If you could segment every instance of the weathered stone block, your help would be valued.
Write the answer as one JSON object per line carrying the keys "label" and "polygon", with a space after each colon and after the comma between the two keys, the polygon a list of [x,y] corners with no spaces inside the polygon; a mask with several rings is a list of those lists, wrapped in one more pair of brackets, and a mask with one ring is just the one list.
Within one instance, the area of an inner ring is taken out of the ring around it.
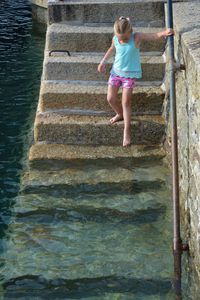
{"label": "weathered stone block", "polygon": [[[92,116],[70,115],[65,115],[61,113],[47,113],[43,114],[38,114],[36,118],[34,132],[36,142],[45,141],[52,143],[98,145],[122,145],[123,129],[124,125],[122,121],[114,124],[109,124],[109,118],[104,116]],[[137,117],[133,118],[131,126],[132,128],[132,140],[133,144],[156,144],[161,142],[164,134],[165,126],[161,117],[149,117],[151,118],[146,117]]]}

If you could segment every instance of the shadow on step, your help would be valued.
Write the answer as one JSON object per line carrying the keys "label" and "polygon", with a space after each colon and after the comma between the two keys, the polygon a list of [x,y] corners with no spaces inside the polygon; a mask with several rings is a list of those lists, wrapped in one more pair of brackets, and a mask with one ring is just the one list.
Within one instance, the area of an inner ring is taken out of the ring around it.
{"label": "shadow on step", "polygon": [[111,222],[125,224],[133,224],[137,225],[149,223],[154,222],[162,215],[166,212],[166,207],[160,204],[158,207],[154,207],[146,209],[140,209],[130,212],[120,211],[116,209],[102,208],[95,209],[87,206],[79,208],[70,209],[66,210],[44,209],[40,209],[32,211],[24,212],[20,212],[16,213],[16,222],[26,222],[43,223],[64,221],[73,222],[88,222],[104,223]]}
{"label": "shadow on step", "polygon": [[[48,280],[40,276],[26,275],[24,276],[12,279],[4,283],[3,286],[6,292],[5,293],[4,299],[16,299],[24,297],[39,297],[39,299],[62,299],[85,299],[89,297],[99,296],[104,297],[107,293],[111,294],[118,293],[122,294],[131,293],[134,297],[140,294],[147,296],[158,294],[161,296],[167,294],[171,288],[171,281],[168,279],[142,279],[119,277],[111,276],[107,277],[91,278],[86,278],[70,280],[58,278],[59,279]],[[31,298],[23,298],[27,300]]]}
{"label": "shadow on step", "polygon": [[33,193],[36,194],[40,194],[44,193],[48,195],[66,196],[75,194],[80,193],[88,193],[88,192],[96,194],[98,192],[111,194],[115,193],[129,193],[133,194],[147,191],[156,190],[165,186],[165,182],[163,180],[145,181],[141,181],[133,180],[132,182],[112,183],[101,183],[93,185],[89,184],[70,185],[66,184],[58,184],[46,186],[41,185],[41,186],[28,185],[23,187],[22,194],[26,193],[27,194]]}

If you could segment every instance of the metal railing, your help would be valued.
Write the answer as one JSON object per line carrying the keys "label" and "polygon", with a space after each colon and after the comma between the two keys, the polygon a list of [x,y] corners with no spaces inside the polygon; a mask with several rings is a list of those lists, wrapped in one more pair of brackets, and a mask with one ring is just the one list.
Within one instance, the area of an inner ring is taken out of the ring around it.
{"label": "metal railing", "polygon": [[[174,53],[174,36],[172,35],[168,37],[169,53],[169,69],[170,73],[169,77],[170,85],[170,108],[172,124],[171,134],[172,170],[172,187],[173,209],[173,245],[174,267],[174,287],[176,295],[177,300],[182,300],[181,283],[182,272],[181,263],[181,258],[183,251],[189,250],[187,244],[183,244],[182,242],[180,230],[180,211],[179,188],[179,181],[178,158],[178,150],[177,127],[177,121],[176,98],[175,73],[177,69],[175,64]],[[172,0],[167,0],[167,24],[169,28],[173,28],[173,11]]]}

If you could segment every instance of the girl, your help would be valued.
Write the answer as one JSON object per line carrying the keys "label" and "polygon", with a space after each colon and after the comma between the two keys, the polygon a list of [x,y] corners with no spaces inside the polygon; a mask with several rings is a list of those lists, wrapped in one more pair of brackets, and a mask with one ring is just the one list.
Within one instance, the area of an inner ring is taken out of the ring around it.
{"label": "girl", "polygon": [[[131,23],[129,18],[124,17],[120,17],[114,24],[114,35],[111,46],[108,50],[98,66],[98,71],[104,74],[106,69],[105,66],[106,60],[110,57],[115,49],[116,51],[115,59],[111,70],[110,75],[108,82],[108,91],[107,98],[108,102],[115,112],[117,114],[112,118],[110,119],[110,123],[112,124],[120,120],[124,119],[124,123],[123,146],[128,146],[131,142],[131,103],[132,91],[135,86],[136,78],[141,78],[142,76],[140,57],[139,48],[142,41],[156,40],[173,34],[173,30],[169,29],[156,33],[147,33],[133,32]],[[117,102],[117,95],[120,85],[123,89],[122,94],[122,103]]]}

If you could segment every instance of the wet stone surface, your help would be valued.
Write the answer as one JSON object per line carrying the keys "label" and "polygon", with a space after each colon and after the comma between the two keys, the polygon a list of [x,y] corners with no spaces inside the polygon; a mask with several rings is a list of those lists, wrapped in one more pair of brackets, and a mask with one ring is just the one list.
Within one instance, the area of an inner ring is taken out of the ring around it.
{"label": "wet stone surface", "polygon": [[[13,215],[6,238],[4,240],[4,252],[1,256],[1,260],[3,273],[2,288],[5,294],[5,299],[17,294],[24,298],[42,295],[51,299],[91,299],[134,299],[162,299],[172,299],[172,280],[171,229],[171,209],[169,183],[170,178],[169,172],[160,161],[151,161],[139,166],[126,168],[130,183],[143,182],[143,185],[138,185],[137,191],[127,189],[126,185],[117,180],[119,174],[113,172],[114,166],[110,168],[112,180],[109,178],[104,168],[92,166],[89,170],[93,176],[89,176],[87,166],[76,184],[76,189],[69,189],[70,175],[75,181],[74,173],[79,170],[61,170],[63,175],[59,177],[59,171],[28,170],[33,172],[28,181],[24,181],[23,185],[34,182],[34,189],[26,193],[26,188],[16,197],[13,209]],[[96,187],[102,175],[108,181],[106,193]],[[92,188],[83,190],[80,186],[85,182]],[[114,180],[117,186],[111,185]],[[148,182],[152,183],[148,189]],[[62,181],[62,189],[59,188]],[[72,186],[76,183],[71,181]],[[115,188],[121,185],[120,189]],[[161,186],[157,182],[162,182]]]}

